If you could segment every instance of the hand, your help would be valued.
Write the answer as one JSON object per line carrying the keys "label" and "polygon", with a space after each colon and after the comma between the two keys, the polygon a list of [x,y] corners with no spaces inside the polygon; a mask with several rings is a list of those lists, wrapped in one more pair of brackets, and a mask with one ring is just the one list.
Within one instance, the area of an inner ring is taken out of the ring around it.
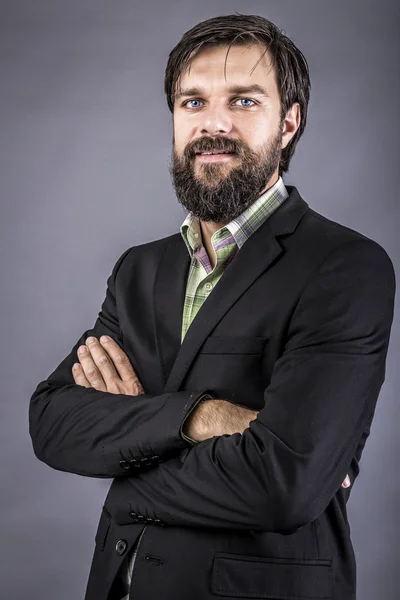
{"label": "hand", "polygon": [[[145,392],[127,356],[113,339],[108,336],[102,336],[99,341],[94,337],[90,337],[86,339],[86,344],[78,348],[78,358],[80,362],[73,366],[72,372],[75,383],[88,388],[92,387],[100,391],[106,391],[114,394],[139,395]],[[84,353],[80,353],[81,349],[85,349]]]}
{"label": "hand", "polygon": [[[259,411],[251,410],[221,399],[204,400],[199,403],[186,420],[183,429],[183,433],[198,442],[203,441],[212,437],[226,434],[241,433],[249,426],[251,421],[256,419]],[[351,485],[350,477],[347,475],[340,487],[346,488]]]}
{"label": "hand", "polygon": [[347,474],[345,479],[341,485],[341,487],[346,488],[350,487],[351,483],[350,479],[348,474]]}

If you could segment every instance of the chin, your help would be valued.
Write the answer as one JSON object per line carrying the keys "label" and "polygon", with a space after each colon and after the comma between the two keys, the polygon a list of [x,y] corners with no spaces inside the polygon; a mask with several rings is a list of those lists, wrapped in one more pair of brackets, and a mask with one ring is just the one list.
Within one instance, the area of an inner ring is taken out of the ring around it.
{"label": "chin", "polygon": [[221,183],[223,179],[227,179],[223,177],[216,177],[204,176],[206,177],[201,177],[197,178],[198,182],[199,183],[204,187],[209,189],[209,190],[213,189],[217,189]]}
{"label": "chin", "polygon": [[232,166],[227,163],[223,164],[213,163],[208,164],[204,163],[203,165],[199,165],[199,169],[195,169],[195,173],[196,173],[198,177],[203,179],[205,178],[209,179],[218,178],[218,179],[222,178],[226,175],[230,174],[232,170]]}

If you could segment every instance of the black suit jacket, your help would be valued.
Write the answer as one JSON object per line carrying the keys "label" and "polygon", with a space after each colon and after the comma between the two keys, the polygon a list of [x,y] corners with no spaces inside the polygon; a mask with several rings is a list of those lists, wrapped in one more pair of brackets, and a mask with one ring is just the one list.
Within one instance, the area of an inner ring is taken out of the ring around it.
{"label": "black suit jacket", "polygon": [[[355,600],[356,566],[345,509],[350,492],[340,487],[348,472],[353,485],[382,384],[393,313],[395,280],[392,262],[380,244],[311,210],[294,186],[287,186],[290,196],[244,244],[196,316],[181,346],[182,310],[190,259],[180,233],[128,249],[118,260],[108,280],[106,297],[94,327],[86,331],[54,372],[35,389],[29,406],[30,431],[36,456],[55,469],[92,477],[114,478],[101,513],[85,600],[120,600],[116,574],[141,534],[130,593],[135,600],[210,600],[216,598],[273,598],[283,600]],[[79,346],[90,335],[98,336],[110,334],[127,353],[147,393],[137,397],[114,395],[74,384],[71,370]],[[182,423],[206,391],[220,398],[260,411],[243,434],[217,436],[197,444],[190,444],[181,437]]]}

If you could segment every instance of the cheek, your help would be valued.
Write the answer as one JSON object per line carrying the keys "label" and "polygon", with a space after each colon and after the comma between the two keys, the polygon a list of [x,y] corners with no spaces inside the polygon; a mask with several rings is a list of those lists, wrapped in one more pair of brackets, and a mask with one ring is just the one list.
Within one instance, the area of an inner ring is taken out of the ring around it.
{"label": "cheek", "polygon": [[257,148],[261,147],[265,144],[267,139],[272,136],[272,124],[266,119],[256,119],[252,120],[247,120],[246,127],[244,131],[245,135],[244,140],[251,148]]}
{"label": "cheek", "polygon": [[185,148],[189,140],[184,136],[182,131],[178,130],[174,131],[174,146],[176,153],[180,156],[182,156]]}
{"label": "cheek", "polygon": [[175,146],[178,152],[183,152],[183,151],[189,143],[194,141],[199,136],[198,131],[198,119],[195,119],[195,115],[190,116],[193,117],[189,119],[187,115],[181,116],[178,111],[174,117],[173,128],[175,142]]}
{"label": "cheek", "polygon": [[182,119],[179,115],[175,115],[173,121],[173,132],[176,145],[180,146],[184,145],[185,138],[187,138],[189,132],[187,124]]}

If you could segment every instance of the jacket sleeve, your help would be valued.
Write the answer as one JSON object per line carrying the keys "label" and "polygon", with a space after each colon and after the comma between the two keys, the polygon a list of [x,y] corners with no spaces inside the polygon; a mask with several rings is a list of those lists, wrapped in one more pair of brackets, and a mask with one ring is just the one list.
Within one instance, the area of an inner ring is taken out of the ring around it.
{"label": "jacket sleeve", "polygon": [[265,405],[243,434],[216,436],[199,443],[135,479],[129,478],[132,510],[143,515],[152,514],[167,524],[194,527],[247,529],[282,532],[292,532],[317,518],[339,490],[362,438],[371,422],[379,392],[385,378],[385,365],[393,314],[395,279],[392,263],[383,248],[371,240],[361,240],[341,245],[325,259],[306,285],[291,317],[284,351],[275,364],[270,382],[264,393]]}
{"label": "jacket sleeve", "polygon": [[106,296],[94,326],[82,335],[69,354],[46,380],[39,383],[30,400],[29,409],[29,431],[36,457],[55,469],[91,477],[108,478],[135,473],[152,466],[185,448],[191,441],[186,441],[181,432],[181,422],[205,395],[200,391],[182,391],[154,396],[144,393],[138,396],[108,393],[75,384],[72,374],[72,364],[77,361],[77,350],[90,334],[98,338],[103,334],[111,336],[122,348],[122,335],[119,327],[115,295],[115,282],[119,268],[131,247],[118,259],[107,282]]}

